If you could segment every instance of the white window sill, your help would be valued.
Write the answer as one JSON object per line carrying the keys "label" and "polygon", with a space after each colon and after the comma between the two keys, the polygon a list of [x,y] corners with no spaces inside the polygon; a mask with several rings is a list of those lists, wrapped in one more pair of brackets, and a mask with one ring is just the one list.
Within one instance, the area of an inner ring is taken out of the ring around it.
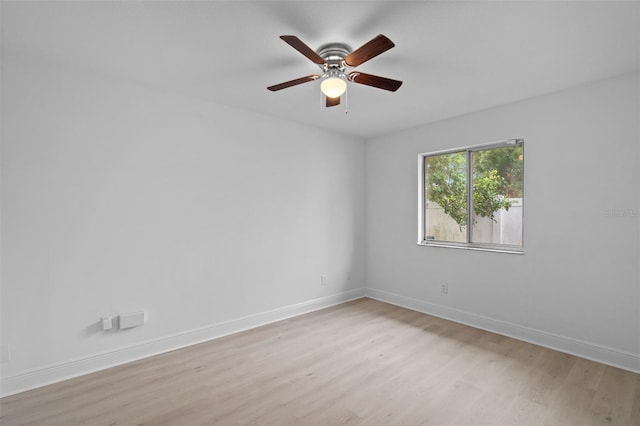
{"label": "white window sill", "polygon": [[473,245],[462,245],[442,243],[422,241],[417,243],[420,246],[438,247],[447,248],[467,250],[482,251],[502,253],[523,255],[525,250],[520,249],[489,247],[485,247]]}

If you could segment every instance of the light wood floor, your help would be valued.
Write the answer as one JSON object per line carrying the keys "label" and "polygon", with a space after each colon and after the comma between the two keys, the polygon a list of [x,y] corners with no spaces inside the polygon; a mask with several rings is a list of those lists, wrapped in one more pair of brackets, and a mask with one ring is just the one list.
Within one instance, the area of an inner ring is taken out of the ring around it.
{"label": "light wood floor", "polygon": [[331,425],[335,424],[368,425],[640,425],[640,375],[369,299],[355,301],[188,348],[8,397],[0,401],[2,425],[90,426],[141,425]]}

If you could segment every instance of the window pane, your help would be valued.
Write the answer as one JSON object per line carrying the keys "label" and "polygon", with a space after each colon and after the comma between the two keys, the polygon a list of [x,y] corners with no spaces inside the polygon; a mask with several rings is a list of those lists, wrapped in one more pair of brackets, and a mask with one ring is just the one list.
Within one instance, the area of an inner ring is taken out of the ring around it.
{"label": "window pane", "polygon": [[424,218],[425,240],[430,240],[454,242],[466,242],[467,238],[466,232],[467,218],[467,170],[466,151],[425,157],[425,213]]}
{"label": "window pane", "polygon": [[476,151],[472,152],[473,217],[471,231],[471,242],[478,243],[498,244],[518,246],[522,247],[523,189],[523,154],[522,145],[511,145],[502,147]]}

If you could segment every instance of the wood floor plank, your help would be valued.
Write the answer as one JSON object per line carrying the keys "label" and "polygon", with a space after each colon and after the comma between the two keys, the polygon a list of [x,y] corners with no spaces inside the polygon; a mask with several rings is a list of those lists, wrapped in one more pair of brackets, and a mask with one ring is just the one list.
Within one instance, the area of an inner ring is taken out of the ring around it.
{"label": "wood floor plank", "polygon": [[406,309],[365,298],[178,350],[1,399],[0,404],[0,423],[4,426],[80,426],[319,425],[536,425],[605,425],[640,426],[640,375]]}
{"label": "wood floor plank", "polygon": [[[637,382],[637,377],[626,374],[627,372],[611,366],[605,366],[604,373],[596,390],[596,394],[590,407],[595,417],[605,421],[609,424],[618,425],[624,425],[629,417],[632,410]],[[640,425],[640,419],[637,419]]]}
{"label": "wood floor plank", "polygon": [[629,417],[632,419],[640,419],[640,375],[636,375],[636,381],[634,397],[634,401],[632,407],[631,412]]}

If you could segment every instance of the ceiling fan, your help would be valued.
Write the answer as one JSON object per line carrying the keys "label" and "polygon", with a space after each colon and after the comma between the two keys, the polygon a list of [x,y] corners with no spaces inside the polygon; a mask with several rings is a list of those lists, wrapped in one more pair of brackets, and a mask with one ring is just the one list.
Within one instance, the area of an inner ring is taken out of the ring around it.
{"label": "ceiling fan", "polygon": [[370,74],[363,73],[355,70],[347,73],[346,68],[358,66],[395,46],[393,42],[384,35],[380,34],[357,49],[353,51],[348,45],[340,43],[331,43],[321,46],[317,51],[313,50],[297,37],[293,35],[283,35],[279,37],[322,69],[322,74],[313,74],[289,81],[267,87],[271,91],[278,91],[283,89],[322,78],[321,89],[326,98],[325,105],[329,107],[339,105],[341,96],[346,90],[348,81],[394,92],[402,85],[402,81],[395,80]]}

